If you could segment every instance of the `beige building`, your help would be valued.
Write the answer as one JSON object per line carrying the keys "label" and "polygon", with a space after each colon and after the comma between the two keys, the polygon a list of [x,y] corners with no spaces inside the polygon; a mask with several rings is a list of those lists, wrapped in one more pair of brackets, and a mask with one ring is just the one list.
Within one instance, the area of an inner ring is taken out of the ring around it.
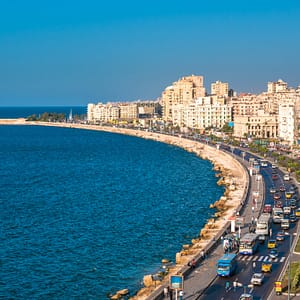
{"label": "beige building", "polygon": [[120,119],[123,120],[130,120],[137,119],[138,117],[138,107],[136,103],[119,103],[120,113]]}
{"label": "beige building", "polygon": [[242,115],[234,117],[234,136],[240,138],[250,137],[261,138],[277,138],[278,134],[278,115],[273,115],[266,113],[262,110],[258,110],[257,115]]}
{"label": "beige building", "polygon": [[216,81],[216,82],[211,84],[211,93],[212,95],[223,96],[227,97],[228,96],[228,92],[229,88],[228,87],[228,83],[224,83],[220,81]]}
{"label": "beige building", "polygon": [[181,105],[185,106],[193,103],[196,99],[200,97],[205,96],[205,89],[203,85],[203,76],[198,76],[192,75],[190,76],[182,77],[181,79],[173,83],[173,85],[168,87],[164,90],[162,94],[163,114],[163,119],[166,121],[171,121],[173,118],[173,111],[176,105]]}
{"label": "beige building", "polygon": [[268,93],[274,93],[283,92],[287,91],[287,83],[283,81],[280,79],[276,82],[268,82]]}
{"label": "beige building", "polygon": [[94,104],[90,103],[89,105],[88,103],[87,114],[87,121],[92,124],[94,124],[104,122],[112,122],[119,119],[120,117],[120,108],[115,104],[107,103],[109,104],[101,104],[103,103]]}
{"label": "beige building", "polygon": [[231,105],[227,105],[224,98],[207,96],[208,97],[200,97],[194,102],[188,105],[184,105],[180,104],[174,106],[172,122],[173,126],[186,127],[196,129],[217,128],[221,128],[228,122],[232,121],[232,109]]}

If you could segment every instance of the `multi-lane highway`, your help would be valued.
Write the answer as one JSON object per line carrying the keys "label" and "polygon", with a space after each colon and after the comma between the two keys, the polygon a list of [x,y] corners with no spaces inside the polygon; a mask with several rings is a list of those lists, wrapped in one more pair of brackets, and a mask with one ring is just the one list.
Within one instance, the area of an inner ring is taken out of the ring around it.
{"label": "multi-lane highway", "polygon": [[[288,258],[293,234],[296,230],[297,222],[290,224],[290,230],[285,230],[284,241],[277,241],[278,256],[275,258],[270,258],[270,250],[267,246],[269,239],[276,239],[277,232],[282,231],[280,223],[276,224],[272,223],[270,233],[266,238],[265,244],[260,244],[254,255],[244,255],[238,254],[237,260],[238,264],[237,270],[233,276],[225,278],[217,277],[209,287],[205,291],[199,299],[239,299],[242,293],[246,292],[252,295],[254,299],[266,299],[274,287],[274,283],[278,278],[284,264]],[[284,174],[277,168],[272,167],[270,163],[267,163],[267,166],[260,166],[260,173],[264,179],[265,187],[265,204],[269,204],[273,207],[281,201],[283,206],[290,206],[290,199],[286,199],[285,195],[285,191],[280,191],[280,187],[284,186],[286,191],[291,188],[292,182],[283,180]],[[272,271],[264,274],[263,284],[261,286],[251,285],[251,278],[254,272],[261,273],[262,264],[267,262],[272,263]],[[238,156],[242,156],[247,162],[251,156],[259,161],[259,158],[247,153],[245,148],[243,155],[241,149],[235,148],[228,148],[228,146],[224,146],[225,150],[230,151]],[[230,290],[225,289],[226,282],[229,282]],[[274,200],[274,193],[278,198],[280,195],[280,200]],[[271,187],[275,187],[276,193],[272,191]],[[298,191],[296,190],[297,199],[298,199]],[[299,204],[297,200],[297,207]],[[237,287],[233,288],[235,284]]]}

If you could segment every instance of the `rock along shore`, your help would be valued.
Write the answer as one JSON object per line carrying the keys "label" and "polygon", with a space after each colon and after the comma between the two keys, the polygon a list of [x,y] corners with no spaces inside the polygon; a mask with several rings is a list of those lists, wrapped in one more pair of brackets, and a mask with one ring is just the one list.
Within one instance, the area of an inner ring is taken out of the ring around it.
{"label": "rock along shore", "polygon": [[[203,159],[209,160],[213,163],[216,176],[220,177],[218,183],[226,186],[225,194],[211,206],[217,208],[216,218],[209,220],[207,224],[201,230],[199,234],[199,238],[192,240],[190,245],[183,245],[182,251],[176,254],[176,265],[169,270],[169,274],[176,274],[180,273],[182,268],[194,257],[199,256],[200,252],[209,244],[220,231],[227,227],[230,217],[236,214],[237,207],[239,207],[248,187],[247,176],[246,172],[243,166],[229,154],[208,145],[195,141],[190,140],[175,136],[170,136],[157,133],[138,130],[92,125],[61,123],[35,122],[26,122],[25,119],[13,119],[7,120],[1,119],[0,125],[28,125],[51,126],[103,131],[134,136],[146,139],[150,139],[180,147],[187,151],[192,152]],[[153,292],[159,288],[159,285],[167,283],[167,277],[161,282],[153,282],[149,280],[149,276],[144,276],[144,283],[145,287],[140,290],[132,299],[137,299],[142,300],[147,298]]]}

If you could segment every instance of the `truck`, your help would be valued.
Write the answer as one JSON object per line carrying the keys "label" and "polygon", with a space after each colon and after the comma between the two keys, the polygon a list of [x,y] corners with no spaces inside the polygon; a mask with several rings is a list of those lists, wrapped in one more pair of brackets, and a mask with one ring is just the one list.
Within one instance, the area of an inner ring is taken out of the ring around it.
{"label": "truck", "polygon": [[218,260],[217,265],[217,275],[223,277],[227,277],[233,275],[237,267],[237,255],[233,253],[228,253],[226,254],[225,254]]}
{"label": "truck", "polygon": [[259,235],[268,235],[269,233],[270,225],[270,221],[271,217],[269,213],[263,213],[258,219],[256,227],[255,233]]}

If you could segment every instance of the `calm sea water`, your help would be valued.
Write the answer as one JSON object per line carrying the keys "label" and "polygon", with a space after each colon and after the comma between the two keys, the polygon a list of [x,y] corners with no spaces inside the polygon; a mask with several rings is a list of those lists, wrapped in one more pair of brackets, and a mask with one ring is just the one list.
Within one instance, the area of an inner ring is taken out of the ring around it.
{"label": "calm sea water", "polygon": [[128,287],[132,295],[139,289],[144,275],[153,273],[159,268],[162,258],[175,259],[175,253],[181,250],[182,244],[189,243],[193,237],[198,236],[200,230],[206,221],[215,211],[208,209],[210,204],[220,197],[224,192],[223,188],[216,185],[217,179],[214,174],[211,163],[198,158],[194,155],[176,147],[152,141],[115,134],[66,128],[58,128],[31,126],[0,126],[0,204],[1,236],[0,259],[0,299],[107,299],[107,294]]}

